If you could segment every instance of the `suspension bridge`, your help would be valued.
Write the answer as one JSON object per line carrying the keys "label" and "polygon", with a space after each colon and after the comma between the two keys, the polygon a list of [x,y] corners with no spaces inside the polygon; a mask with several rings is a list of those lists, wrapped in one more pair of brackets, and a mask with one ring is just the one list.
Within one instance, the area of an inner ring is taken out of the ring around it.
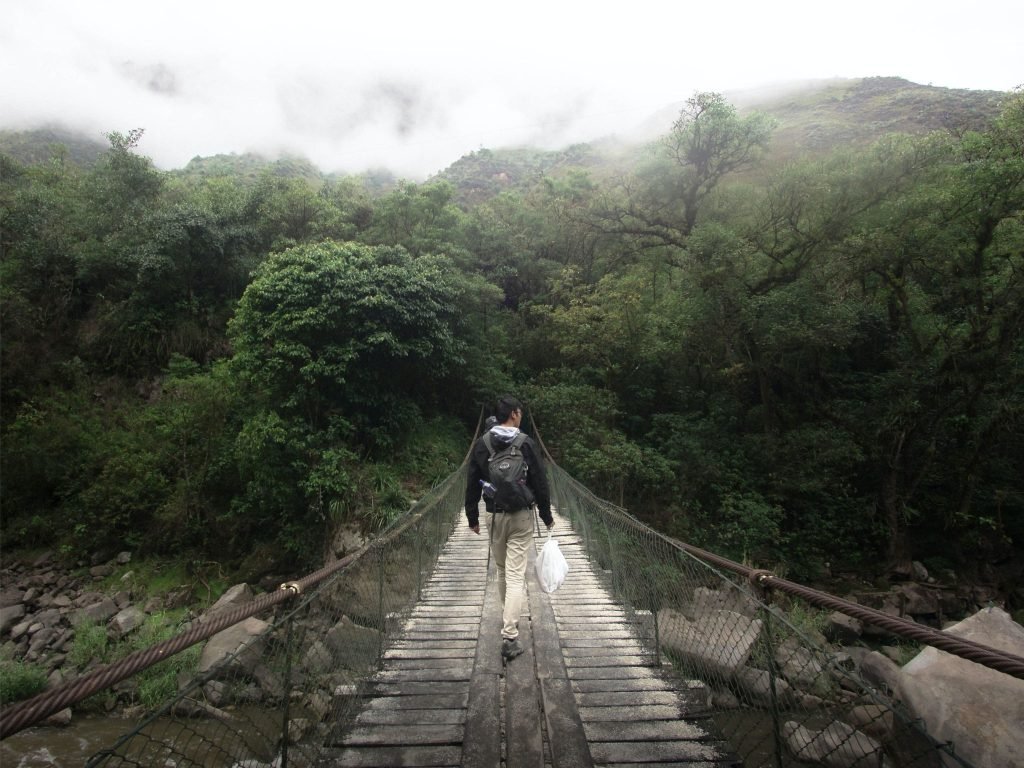
{"label": "suspension bridge", "polygon": [[500,610],[486,527],[476,536],[466,526],[462,509],[466,464],[429,492],[413,509],[360,551],[247,603],[203,618],[178,636],[0,712],[0,736],[7,737],[200,641],[219,650],[172,699],[150,712],[114,743],[83,760],[87,766],[192,766],[234,768],[380,766],[462,766],[469,768],[662,766],[776,768],[784,766],[970,766],[953,746],[929,736],[924,726],[791,619],[793,606],[836,611],[1022,679],[1024,659],[827,595],[667,538],[579,484],[552,461],[548,467],[556,522],[553,532],[571,568],[560,589],[546,594],[529,574],[545,535],[536,531],[519,629],[526,653],[506,664],[500,657]]}

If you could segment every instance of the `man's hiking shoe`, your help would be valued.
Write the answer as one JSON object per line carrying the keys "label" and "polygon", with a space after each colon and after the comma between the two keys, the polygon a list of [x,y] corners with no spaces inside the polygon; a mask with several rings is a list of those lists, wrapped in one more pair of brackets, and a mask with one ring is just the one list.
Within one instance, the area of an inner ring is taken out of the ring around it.
{"label": "man's hiking shoe", "polygon": [[503,658],[506,662],[515,658],[522,654],[525,650],[517,638],[511,640],[507,639],[503,640],[501,653]]}

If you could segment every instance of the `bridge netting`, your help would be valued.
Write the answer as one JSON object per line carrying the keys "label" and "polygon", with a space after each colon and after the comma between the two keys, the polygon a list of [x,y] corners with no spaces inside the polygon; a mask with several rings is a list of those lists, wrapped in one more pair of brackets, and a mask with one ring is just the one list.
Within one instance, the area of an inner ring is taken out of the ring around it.
{"label": "bridge netting", "polygon": [[[947,744],[938,743],[881,688],[860,678],[845,655],[828,646],[814,629],[815,617],[828,610],[858,612],[858,607],[669,539],[610,502],[601,500],[552,461],[548,466],[554,507],[569,521],[610,592],[630,616],[639,638],[651,649],[652,662],[677,675],[681,686],[707,688],[706,712],[748,768],[817,765],[930,767],[945,764],[965,764]],[[87,766],[201,766],[205,768],[260,768],[264,766],[313,766],[321,763],[327,747],[357,714],[364,693],[386,650],[398,638],[454,527],[465,523],[461,508],[468,467],[465,463],[359,553],[304,580],[282,586],[281,599],[258,615],[246,615],[214,636],[229,652],[182,684],[177,695],[150,712],[115,743],[89,758]],[[920,642],[946,643],[942,633],[921,629]],[[884,624],[891,618],[862,609],[858,618]],[[1023,675],[1013,657],[998,660],[1010,674]],[[986,651],[968,647],[947,649],[968,657]],[[906,628],[890,622],[887,629],[899,636]]]}

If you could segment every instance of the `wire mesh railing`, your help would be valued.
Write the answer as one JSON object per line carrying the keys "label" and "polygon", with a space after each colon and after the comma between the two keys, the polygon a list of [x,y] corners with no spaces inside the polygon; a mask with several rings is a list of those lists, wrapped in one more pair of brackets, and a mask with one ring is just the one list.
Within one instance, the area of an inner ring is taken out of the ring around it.
{"label": "wire mesh railing", "polygon": [[85,765],[92,767],[175,765],[208,768],[316,765],[336,728],[341,728],[355,716],[365,684],[415,605],[460,514],[466,479],[465,463],[347,563],[318,583],[307,579],[282,586],[295,598],[276,606],[270,616],[246,618],[213,637],[205,647],[199,674],[185,685],[174,698],[152,712],[113,745],[93,755]]}
{"label": "wire mesh railing", "polygon": [[[788,594],[772,587],[794,585],[662,536],[610,502],[600,499],[552,462],[549,467],[554,504],[573,524],[596,571],[604,574],[608,588],[641,629],[657,660],[671,663],[671,670],[685,680],[700,680],[713,691],[711,708],[716,725],[748,768],[784,768],[807,765],[918,768],[968,764],[948,746],[929,737],[921,723],[910,715],[883,690],[864,681],[841,648],[831,646],[818,628],[821,618],[830,614],[798,594]],[[1000,660],[1014,666],[1014,656]]]}

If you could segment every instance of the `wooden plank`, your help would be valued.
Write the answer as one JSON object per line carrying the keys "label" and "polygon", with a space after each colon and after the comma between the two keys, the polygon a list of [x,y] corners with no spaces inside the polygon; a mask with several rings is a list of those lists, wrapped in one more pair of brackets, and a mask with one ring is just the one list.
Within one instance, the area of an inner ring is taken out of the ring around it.
{"label": "wooden plank", "polygon": [[567,667],[651,667],[652,656],[625,655],[615,656],[597,656],[583,655],[581,656],[567,656],[565,662]]}
{"label": "wooden plank", "polygon": [[374,677],[378,681],[383,682],[458,681],[468,681],[471,673],[468,661],[460,668],[432,669],[417,669],[395,670],[386,669],[377,673]]}
{"label": "wooden plank", "polygon": [[439,768],[445,766],[458,766],[461,755],[461,748],[456,746],[434,746],[404,748],[400,747],[346,748],[329,764],[334,768],[383,768],[412,767]]}
{"label": "wooden plank", "polygon": [[644,742],[599,742],[591,744],[591,749],[595,762],[601,763],[616,762],[662,762],[674,760],[682,762],[705,761],[711,762],[724,758],[726,754],[715,746],[703,742],[683,740],[678,741]]}
{"label": "wooden plank", "polygon": [[682,717],[683,713],[678,705],[641,705],[632,707],[606,706],[592,706],[580,707],[580,716],[584,722],[608,721],[625,722],[672,720]]}
{"label": "wooden plank", "polygon": [[566,669],[559,638],[559,629],[555,621],[551,605],[550,596],[531,583],[528,596],[531,616],[531,628],[533,635],[533,643],[536,659],[536,673],[539,678],[566,678]]}
{"label": "wooden plank", "polygon": [[415,725],[444,724],[448,725],[463,724],[466,720],[466,710],[461,708],[443,709],[393,709],[367,708],[355,718],[355,723],[362,726],[375,725]]}
{"label": "wooden plank", "polygon": [[538,768],[543,765],[543,751],[540,706],[540,692],[535,671],[535,661],[530,620],[520,620],[520,631],[519,640],[525,649],[524,653],[506,664],[506,768]]}
{"label": "wooden plank", "polygon": [[640,722],[588,722],[583,725],[590,743],[613,741],[641,741],[646,742],[664,740],[710,740],[710,734],[699,725],[685,720],[670,721]]}
{"label": "wooden plank", "polygon": [[[479,637],[473,667],[474,675],[485,673],[497,675],[502,672],[502,662],[500,654],[501,642],[500,630],[502,619],[502,606],[499,596],[497,581],[492,578],[488,584],[479,632]],[[492,563],[492,572],[494,567]]]}
{"label": "wooden plank", "polygon": [[460,765],[464,768],[498,768],[501,759],[500,694],[500,678],[496,672],[480,671],[475,673],[470,683],[469,696],[469,705],[467,711],[461,761]]}
{"label": "wooden plank", "polygon": [[581,719],[569,681],[564,678],[552,678],[540,679],[544,714],[548,733],[549,749],[554,768],[591,768],[593,762]]}
{"label": "wooden plank", "polygon": [[368,684],[366,692],[369,696],[377,695],[382,696],[435,695],[447,695],[464,694],[466,689],[463,683],[456,681],[434,681],[430,682],[406,681],[379,681]]}
{"label": "wooden plank", "polygon": [[464,729],[461,724],[394,725],[377,724],[371,728],[357,727],[350,730],[342,740],[343,746],[401,746],[440,745],[461,743]]}
{"label": "wooden plank", "polygon": [[427,709],[431,708],[446,709],[464,708],[467,704],[467,692],[460,692],[453,694],[428,694],[380,696],[370,700],[365,704],[368,709],[386,710]]}
{"label": "wooden plank", "polygon": [[681,706],[681,697],[674,691],[609,691],[577,694],[577,701],[580,707],[593,706],[629,706],[652,705],[674,705]]}
{"label": "wooden plank", "polygon": [[671,690],[672,686],[660,679],[652,678],[625,678],[623,679],[603,679],[589,680],[585,679],[573,680],[573,687],[575,691],[582,693],[587,692],[610,691],[630,691]]}
{"label": "wooden plank", "polygon": [[642,679],[651,677],[651,667],[614,667],[610,668],[596,667],[567,667],[567,673],[570,679],[621,679],[625,678]]}

